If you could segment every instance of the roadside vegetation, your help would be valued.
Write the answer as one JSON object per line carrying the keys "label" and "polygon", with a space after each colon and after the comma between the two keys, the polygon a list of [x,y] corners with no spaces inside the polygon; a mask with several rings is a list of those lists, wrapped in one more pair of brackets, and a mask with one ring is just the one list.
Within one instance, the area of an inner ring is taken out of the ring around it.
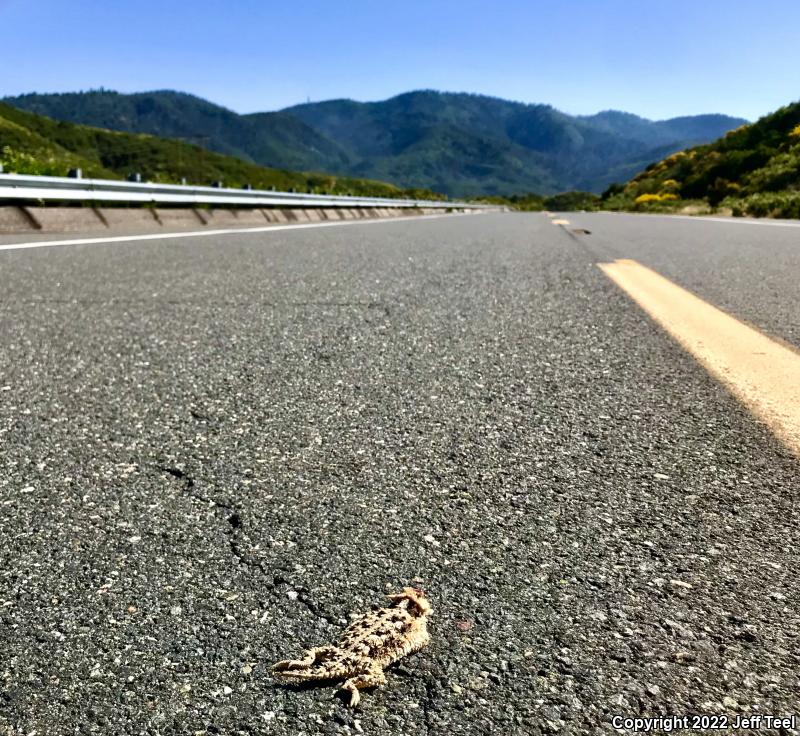
{"label": "roadside vegetation", "polygon": [[185,177],[187,184],[204,185],[220,182],[227,187],[237,188],[249,185],[256,189],[271,189],[290,191],[384,197],[405,197],[442,200],[447,198],[425,189],[403,189],[384,182],[314,173],[302,173],[266,168],[180,141],[159,138],[151,135],[117,132],[54,120],[0,103],[0,162],[5,173],[66,176],[70,169],[81,168],[84,177],[123,179],[138,172],[145,182],[178,183]]}
{"label": "roadside vegetation", "polygon": [[505,197],[496,196],[475,198],[471,201],[499,205],[522,211],[561,211],[598,210],[601,200],[598,195],[581,191],[570,191],[548,196],[544,196],[534,193],[530,193]]}
{"label": "roadside vegetation", "polygon": [[679,152],[649,166],[626,184],[612,184],[602,195],[603,209],[654,212],[718,213],[742,216],[800,218],[800,102],[784,107],[752,124],[735,129],[715,142]]}

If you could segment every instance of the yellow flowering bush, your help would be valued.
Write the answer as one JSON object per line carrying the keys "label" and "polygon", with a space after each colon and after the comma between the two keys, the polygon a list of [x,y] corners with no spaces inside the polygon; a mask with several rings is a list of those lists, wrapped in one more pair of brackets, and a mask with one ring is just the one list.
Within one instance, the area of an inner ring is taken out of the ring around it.
{"label": "yellow flowering bush", "polygon": [[671,201],[677,200],[678,196],[673,193],[666,192],[668,193],[659,193],[657,194],[647,193],[639,195],[635,200],[635,204],[644,204],[656,202]]}
{"label": "yellow flowering bush", "polygon": [[799,124],[793,128],[789,133],[789,137],[793,138],[800,139],[800,124]]}
{"label": "yellow flowering bush", "polygon": [[749,128],[751,124],[744,124],[736,128],[727,132],[723,137],[724,138],[728,139],[733,137]]}
{"label": "yellow flowering bush", "polygon": [[679,151],[667,157],[663,162],[667,166],[673,165],[684,158],[687,158],[687,152]]}
{"label": "yellow flowering bush", "polygon": [[3,165],[6,173],[22,173],[39,174],[43,170],[53,163],[51,156],[49,160],[40,161],[32,155],[23,151],[17,151],[8,146],[3,146],[0,152],[0,161]]}

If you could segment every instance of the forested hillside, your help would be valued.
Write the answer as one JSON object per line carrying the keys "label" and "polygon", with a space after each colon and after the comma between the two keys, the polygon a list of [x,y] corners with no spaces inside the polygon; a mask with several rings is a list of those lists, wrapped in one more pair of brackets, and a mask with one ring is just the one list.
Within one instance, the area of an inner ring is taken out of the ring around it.
{"label": "forested hillside", "polygon": [[239,187],[249,184],[255,188],[356,194],[380,196],[411,196],[426,198],[438,196],[429,192],[404,190],[382,182],[333,175],[301,173],[268,168],[210,151],[200,146],[143,134],[133,134],[106,130],[54,120],[0,103],[0,160],[5,172],[63,176],[72,168],[82,168],[84,176],[106,178],[123,178],[139,172],[146,181],[178,183],[184,177],[190,184],[205,185],[220,182],[229,187]]}
{"label": "forested hillside", "polygon": [[728,133],[715,142],[673,154],[648,167],[626,184],[611,186],[603,196],[606,206],[615,209],[675,210],[698,205],[729,210],[738,215],[769,216],[800,218],[800,102],[786,106],[750,125],[744,125]]}

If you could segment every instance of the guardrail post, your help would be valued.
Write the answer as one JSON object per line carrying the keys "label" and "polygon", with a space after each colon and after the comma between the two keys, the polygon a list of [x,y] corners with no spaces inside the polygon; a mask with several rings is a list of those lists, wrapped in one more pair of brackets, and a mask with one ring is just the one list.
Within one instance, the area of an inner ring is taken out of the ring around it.
{"label": "guardrail post", "polygon": [[141,173],[137,172],[128,175],[127,180],[130,182],[137,183],[141,183],[142,181],[142,177]]}
{"label": "guardrail post", "polygon": [[82,168],[74,168],[69,170],[67,175],[69,178],[80,179],[82,178]]}

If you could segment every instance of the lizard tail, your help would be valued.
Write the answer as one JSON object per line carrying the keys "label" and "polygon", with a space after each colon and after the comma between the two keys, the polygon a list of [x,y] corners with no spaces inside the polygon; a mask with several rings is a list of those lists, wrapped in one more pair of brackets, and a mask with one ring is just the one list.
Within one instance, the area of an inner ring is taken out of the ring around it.
{"label": "lizard tail", "polygon": [[342,679],[332,675],[329,671],[321,667],[303,668],[294,668],[288,667],[286,662],[279,662],[271,668],[271,672],[276,677],[293,680],[321,680]]}

